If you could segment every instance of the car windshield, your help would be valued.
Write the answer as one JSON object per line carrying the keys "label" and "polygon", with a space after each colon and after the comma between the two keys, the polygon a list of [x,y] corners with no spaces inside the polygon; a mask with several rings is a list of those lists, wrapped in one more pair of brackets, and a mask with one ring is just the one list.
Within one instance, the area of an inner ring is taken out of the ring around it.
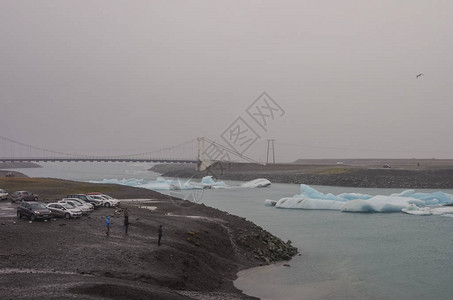
{"label": "car windshield", "polygon": [[43,209],[47,208],[46,206],[40,203],[33,203],[31,204],[30,204],[32,209]]}
{"label": "car windshield", "polygon": [[67,209],[71,209],[74,207],[72,206],[71,205],[66,203],[62,203],[61,206]]}

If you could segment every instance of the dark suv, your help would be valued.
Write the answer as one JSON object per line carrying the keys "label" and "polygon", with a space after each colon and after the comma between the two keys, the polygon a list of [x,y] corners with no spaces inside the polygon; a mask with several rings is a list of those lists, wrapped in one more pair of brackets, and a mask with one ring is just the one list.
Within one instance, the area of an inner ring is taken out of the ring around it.
{"label": "dark suv", "polygon": [[37,201],[38,199],[38,195],[36,195],[28,191],[16,191],[10,195],[11,202],[22,201]]}
{"label": "dark suv", "polygon": [[32,221],[39,219],[47,220],[51,218],[51,212],[44,204],[37,202],[21,202],[17,209],[17,214],[18,218],[22,218],[23,216],[27,217]]}
{"label": "dark suv", "polygon": [[70,194],[69,196],[68,194],[66,198],[74,198],[82,200],[85,202],[93,204],[94,207],[99,207],[103,205],[103,203],[102,201],[91,198],[89,195],[83,194]]}

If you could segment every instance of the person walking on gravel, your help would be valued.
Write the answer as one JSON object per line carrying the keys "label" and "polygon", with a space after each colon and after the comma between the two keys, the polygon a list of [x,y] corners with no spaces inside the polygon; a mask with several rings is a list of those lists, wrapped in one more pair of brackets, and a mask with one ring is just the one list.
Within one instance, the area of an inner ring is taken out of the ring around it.
{"label": "person walking on gravel", "polygon": [[160,247],[161,243],[161,238],[163,234],[163,230],[162,225],[159,225],[158,230],[158,244]]}
{"label": "person walking on gravel", "polygon": [[128,234],[129,218],[129,212],[127,208],[125,208],[124,213],[124,220],[125,232],[126,236]]}
{"label": "person walking on gravel", "polygon": [[110,216],[107,216],[105,221],[106,231],[106,236],[109,236],[110,224]]}

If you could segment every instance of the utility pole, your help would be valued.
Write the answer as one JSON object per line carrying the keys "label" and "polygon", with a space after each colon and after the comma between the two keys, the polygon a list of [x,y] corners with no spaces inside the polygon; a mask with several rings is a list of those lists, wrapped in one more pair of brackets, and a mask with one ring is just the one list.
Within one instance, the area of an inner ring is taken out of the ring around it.
{"label": "utility pole", "polygon": [[276,140],[272,139],[268,139],[267,142],[267,155],[266,164],[270,163],[269,162],[269,154],[272,149],[272,160],[274,165],[275,163],[275,159],[274,142]]}

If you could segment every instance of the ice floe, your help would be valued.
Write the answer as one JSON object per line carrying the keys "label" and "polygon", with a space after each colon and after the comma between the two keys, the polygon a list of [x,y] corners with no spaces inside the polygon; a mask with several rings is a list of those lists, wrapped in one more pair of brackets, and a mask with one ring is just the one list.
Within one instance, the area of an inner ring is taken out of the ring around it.
{"label": "ice floe", "polygon": [[417,193],[413,190],[408,190],[388,196],[380,195],[375,196],[357,193],[346,193],[335,195],[330,193],[324,194],[307,185],[302,184],[300,187],[301,193],[292,197],[287,197],[276,200],[266,199],[264,203],[267,206],[274,206],[277,208],[315,210],[337,210],[343,212],[380,213],[402,212],[413,215],[441,215],[453,217],[453,207],[441,205],[453,204],[453,195],[445,193],[440,191],[432,193]]}
{"label": "ice floe", "polygon": [[246,183],[241,184],[241,187],[252,188],[270,187],[271,183],[269,180],[263,178],[260,178],[249,181],[245,182]]}
{"label": "ice floe", "polygon": [[256,188],[267,187],[271,185],[271,183],[268,179],[261,178],[245,182],[239,185],[230,186],[221,181],[214,180],[212,176],[204,176],[199,183],[192,178],[176,178],[168,179],[160,177],[153,181],[146,181],[142,179],[104,179],[100,181],[89,181],[92,183],[103,183],[118,184],[149,189],[158,191],[161,190],[186,190],[209,189],[243,188]]}

